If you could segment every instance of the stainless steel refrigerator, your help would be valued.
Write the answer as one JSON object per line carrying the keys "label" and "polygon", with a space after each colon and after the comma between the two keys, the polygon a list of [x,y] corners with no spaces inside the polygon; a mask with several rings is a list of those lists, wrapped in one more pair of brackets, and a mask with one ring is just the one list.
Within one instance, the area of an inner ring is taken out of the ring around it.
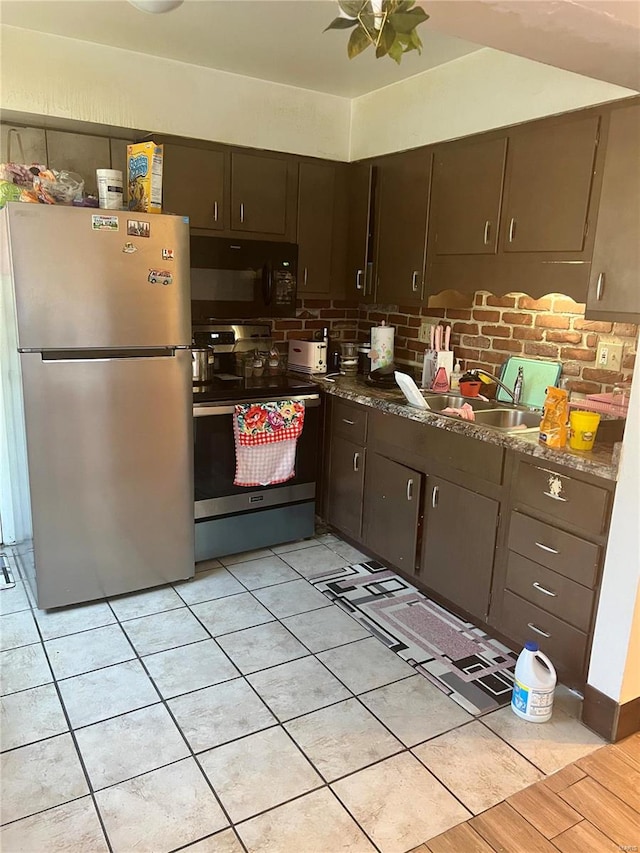
{"label": "stainless steel refrigerator", "polygon": [[192,576],[194,571],[192,401],[188,223],[181,217],[14,203],[0,211],[0,401],[2,417],[0,432],[0,512],[4,541],[20,543],[20,553],[33,557],[24,561],[40,608],[56,607],[132,591]]}

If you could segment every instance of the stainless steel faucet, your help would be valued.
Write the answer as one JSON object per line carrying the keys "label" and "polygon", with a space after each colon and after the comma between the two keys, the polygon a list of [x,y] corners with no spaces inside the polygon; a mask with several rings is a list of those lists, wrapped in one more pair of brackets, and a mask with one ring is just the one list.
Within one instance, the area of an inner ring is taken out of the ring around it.
{"label": "stainless steel faucet", "polygon": [[514,405],[518,405],[521,397],[524,377],[523,372],[523,368],[519,366],[513,390],[506,386],[503,382],[493,375],[482,369],[473,369],[468,372],[479,378],[481,374],[489,378],[504,390],[511,398]]}

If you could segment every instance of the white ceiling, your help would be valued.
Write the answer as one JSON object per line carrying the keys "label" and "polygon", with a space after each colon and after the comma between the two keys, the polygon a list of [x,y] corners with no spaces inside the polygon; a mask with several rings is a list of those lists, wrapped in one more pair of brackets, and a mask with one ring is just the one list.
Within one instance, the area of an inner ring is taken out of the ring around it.
{"label": "white ceiling", "polygon": [[399,67],[391,59],[375,60],[372,48],[352,61],[345,52],[350,31],[322,31],[339,12],[336,0],[186,0],[182,6],[170,13],[154,15],[139,11],[123,0],[1,0],[0,11],[2,23],[169,58],[193,64],[351,98],[383,87],[479,49],[478,45],[430,29],[428,21],[418,29],[425,47],[421,56],[415,52],[405,55]]}

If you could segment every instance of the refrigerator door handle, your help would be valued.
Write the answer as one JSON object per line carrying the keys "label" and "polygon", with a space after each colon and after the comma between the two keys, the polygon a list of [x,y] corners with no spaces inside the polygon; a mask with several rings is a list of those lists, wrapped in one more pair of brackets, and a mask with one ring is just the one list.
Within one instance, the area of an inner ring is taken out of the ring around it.
{"label": "refrigerator door handle", "polygon": [[175,358],[177,347],[161,347],[159,348],[143,348],[79,350],[54,350],[40,351],[42,362],[103,362],[107,361],[158,358]]}

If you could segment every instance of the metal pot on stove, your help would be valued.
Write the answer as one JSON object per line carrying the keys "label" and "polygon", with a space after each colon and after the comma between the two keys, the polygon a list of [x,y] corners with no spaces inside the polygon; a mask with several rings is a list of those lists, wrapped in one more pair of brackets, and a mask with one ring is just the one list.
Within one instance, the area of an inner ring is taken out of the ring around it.
{"label": "metal pot on stove", "polygon": [[199,384],[211,381],[214,372],[215,356],[214,347],[192,347],[191,351],[192,355],[192,381]]}

